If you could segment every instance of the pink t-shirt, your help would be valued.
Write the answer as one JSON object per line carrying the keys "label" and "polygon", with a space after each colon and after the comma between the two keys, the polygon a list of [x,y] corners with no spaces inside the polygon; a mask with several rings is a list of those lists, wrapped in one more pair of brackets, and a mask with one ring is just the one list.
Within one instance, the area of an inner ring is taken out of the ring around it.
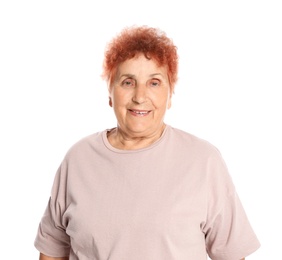
{"label": "pink t-shirt", "polygon": [[168,126],[159,140],[147,148],[135,150],[120,150],[111,146],[107,138],[107,131],[100,132],[84,138],[73,146],[66,155],[56,174],[50,199],[44,215],[40,223],[35,243],[36,248],[46,255],[55,257],[70,256],[70,260],[200,260],[207,259],[207,253],[213,260],[238,260],[254,252],[260,245],[250,225],[239,199],[226,166],[218,150],[209,143],[183,131]]}

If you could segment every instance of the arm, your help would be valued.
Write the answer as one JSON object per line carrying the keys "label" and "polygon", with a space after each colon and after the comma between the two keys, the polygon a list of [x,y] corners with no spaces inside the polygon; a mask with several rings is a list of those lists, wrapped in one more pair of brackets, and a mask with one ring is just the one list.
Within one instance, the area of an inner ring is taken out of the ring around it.
{"label": "arm", "polygon": [[45,255],[41,253],[40,254],[39,260],[69,260],[69,257],[50,257]]}

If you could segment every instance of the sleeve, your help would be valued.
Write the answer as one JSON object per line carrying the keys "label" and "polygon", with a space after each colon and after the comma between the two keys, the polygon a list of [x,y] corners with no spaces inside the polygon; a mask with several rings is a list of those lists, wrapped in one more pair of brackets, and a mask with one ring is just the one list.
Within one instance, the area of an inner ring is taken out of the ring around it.
{"label": "sleeve", "polygon": [[48,256],[55,257],[62,257],[69,256],[70,248],[70,239],[66,232],[67,221],[64,217],[64,213],[67,207],[67,200],[66,196],[67,192],[67,168],[63,162],[57,172],[54,180],[51,195],[47,206],[44,214],[39,225],[36,238],[34,244],[37,249],[42,253]]}
{"label": "sleeve", "polygon": [[204,230],[206,241],[206,246],[209,257],[214,260],[239,260],[249,255],[255,251],[261,246],[250,224],[244,209],[236,191],[234,185],[223,160],[219,154],[211,160],[209,166],[208,190],[207,197],[208,205],[206,225],[205,225]]}

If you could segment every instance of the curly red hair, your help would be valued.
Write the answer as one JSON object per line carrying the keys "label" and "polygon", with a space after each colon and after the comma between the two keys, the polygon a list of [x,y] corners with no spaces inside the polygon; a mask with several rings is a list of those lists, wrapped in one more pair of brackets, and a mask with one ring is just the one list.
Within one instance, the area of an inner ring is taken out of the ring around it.
{"label": "curly red hair", "polygon": [[147,26],[131,26],[133,27],[128,27],[122,30],[120,34],[115,37],[108,45],[105,52],[102,77],[111,84],[112,80],[115,76],[116,70],[119,64],[138,55],[143,53],[146,58],[155,60],[159,66],[167,66],[168,70],[168,76],[172,89],[176,83],[178,70],[178,60],[177,47],[174,45],[172,40],[168,38],[164,32],[156,28],[152,28]]}

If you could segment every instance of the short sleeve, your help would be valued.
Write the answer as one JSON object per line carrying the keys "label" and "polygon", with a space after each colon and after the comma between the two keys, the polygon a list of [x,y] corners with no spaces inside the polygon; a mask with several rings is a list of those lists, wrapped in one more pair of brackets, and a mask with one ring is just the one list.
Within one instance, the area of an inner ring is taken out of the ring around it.
{"label": "short sleeve", "polygon": [[216,158],[213,158],[210,164],[210,178],[209,182],[210,188],[209,196],[208,219],[205,226],[204,231],[206,239],[206,246],[209,257],[214,260],[239,260],[249,255],[259,248],[260,244],[250,224],[247,216],[240,200],[226,166],[220,155]]}
{"label": "short sleeve", "polygon": [[260,244],[250,224],[240,201],[236,192],[234,195],[227,198],[224,205],[222,209],[215,218],[213,224],[211,228],[206,235],[206,240],[207,250],[210,257],[215,260],[238,260],[243,258],[247,256],[252,253],[259,248]]}
{"label": "short sleeve", "polygon": [[63,216],[67,206],[66,192],[67,188],[67,167],[62,164],[58,170],[55,177],[50,198],[44,214],[39,225],[36,238],[34,244],[37,249],[42,253],[49,256],[54,257],[64,257],[69,255],[70,249],[70,239],[66,232],[66,228],[67,222]]}

